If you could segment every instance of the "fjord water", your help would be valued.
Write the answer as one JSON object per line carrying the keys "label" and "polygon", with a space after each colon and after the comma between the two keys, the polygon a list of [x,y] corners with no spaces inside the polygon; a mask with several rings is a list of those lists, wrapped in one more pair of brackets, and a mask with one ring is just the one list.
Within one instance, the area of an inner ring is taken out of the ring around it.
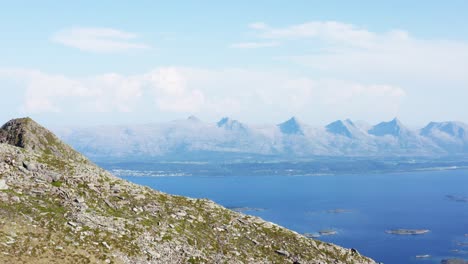
{"label": "fjord water", "polygon": [[[450,171],[428,171],[401,173],[320,176],[244,176],[214,177],[191,176],[173,177],[123,177],[127,180],[169,193],[199,198],[209,198],[227,207],[239,207],[265,209],[248,211],[244,213],[260,216],[265,219],[301,233],[314,233],[324,229],[332,229],[338,231],[336,235],[322,236],[318,239],[350,248],[355,248],[363,254],[385,263],[438,263],[445,258],[468,258],[468,247],[458,243],[468,243],[468,203],[447,198],[447,194],[462,197],[468,196],[468,170],[452,170]],[[432,230],[428,234],[407,236],[386,234],[385,230],[399,228]],[[417,259],[416,255],[432,255],[427,259]],[[344,212],[330,212],[335,209],[344,209]]]}

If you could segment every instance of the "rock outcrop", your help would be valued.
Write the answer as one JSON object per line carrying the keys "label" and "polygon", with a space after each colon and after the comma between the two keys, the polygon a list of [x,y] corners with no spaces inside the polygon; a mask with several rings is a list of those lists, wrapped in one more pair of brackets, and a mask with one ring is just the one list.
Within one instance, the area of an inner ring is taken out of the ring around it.
{"label": "rock outcrop", "polygon": [[360,255],[357,251],[314,240],[258,218],[229,210],[208,200],[194,199],[166,194],[122,180],[95,165],[56,138],[52,133],[28,118],[11,120],[0,129],[0,263],[318,263],[376,263],[370,259]]}

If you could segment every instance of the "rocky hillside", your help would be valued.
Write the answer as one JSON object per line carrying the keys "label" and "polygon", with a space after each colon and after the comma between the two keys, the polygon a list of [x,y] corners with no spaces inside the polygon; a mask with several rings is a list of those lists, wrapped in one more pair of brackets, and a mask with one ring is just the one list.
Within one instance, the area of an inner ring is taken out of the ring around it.
{"label": "rocky hillside", "polygon": [[370,259],[362,256],[354,249],[345,249],[334,245],[313,240],[281,227],[254,217],[231,211],[210,201],[169,195],[119,179],[95,165],[63,143],[49,131],[28,118],[11,120],[0,129],[0,263],[356,263],[376,263]]}

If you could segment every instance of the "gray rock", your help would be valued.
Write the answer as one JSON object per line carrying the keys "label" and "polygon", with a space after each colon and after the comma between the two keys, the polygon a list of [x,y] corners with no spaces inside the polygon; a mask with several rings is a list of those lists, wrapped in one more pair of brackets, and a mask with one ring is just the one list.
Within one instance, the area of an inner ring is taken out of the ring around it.
{"label": "gray rock", "polygon": [[9,187],[4,179],[0,179],[0,190],[5,190],[9,189]]}
{"label": "gray rock", "polygon": [[103,245],[108,249],[110,249],[110,247],[108,243],[104,241],[103,240],[102,245]]}
{"label": "gray rock", "polygon": [[188,214],[184,211],[180,211],[175,214],[180,217],[184,217]]}
{"label": "gray rock", "polygon": [[10,199],[14,202],[17,203],[21,202],[21,200],[18,196],[14,196]]}
{"label": "gray rock", "polygon": [[284,250],[276,250],[275,252],[280,255],[288,257],[290,256],[290,253]]}
{"label": "gray rock", "polygon": [[19,166],[18,169],[22,172],[26,174],[30,173],[29,172],[27,169],[22,166]]}
{"label": "gray rock", "polygon": [[62,179],[62,175],[61,175],[57,173],[51,173],[49,174],[49,178],[50,178],[52,182],[56,182],[61,180]]}
{"label": "gray rock", "polygon": [[37,171],[37,167],[36,164],[35,164],[31,162],[23,161],[23,165],[25,169],[26,168],[29,171]]}
{"label": "gray rock", "polygon": [[119,193],[121,189],[120,187],[121,186],[117,184],[113,186],[112,185],[111,191],[115,193]]}

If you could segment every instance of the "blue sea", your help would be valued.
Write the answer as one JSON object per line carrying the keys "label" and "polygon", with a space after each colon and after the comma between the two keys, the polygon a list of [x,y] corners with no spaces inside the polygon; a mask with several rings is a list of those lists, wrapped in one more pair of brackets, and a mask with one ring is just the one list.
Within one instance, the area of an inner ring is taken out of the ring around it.
{"label": "blue sea", "polygon": [[[224,206],[231,208],[248,208],[255,209],[243,213],[255,215],[301,233],[315,233],[324,229],[332,229],[337,231],[337,235],[319,236],[319,240],[330,242],[349,248],[355,248],[361,253],[383,263],[440,263],[441,259],[452,258],[468,259],[468,238],[468,183],[468,170],[447,170],[445,171],[426,171],[402,173],[367,174],[314,176],[221,176],[181,176],[177,177],[121,176],[129,181],[148,186],[167,193],[199,198],[208,198]],[[430,229],[429,233],[422,235],[395,235],[384,233],[387,230],[400,228],[411,229]],[[431,258],[419,259],[415,255],[431,255]]]}

